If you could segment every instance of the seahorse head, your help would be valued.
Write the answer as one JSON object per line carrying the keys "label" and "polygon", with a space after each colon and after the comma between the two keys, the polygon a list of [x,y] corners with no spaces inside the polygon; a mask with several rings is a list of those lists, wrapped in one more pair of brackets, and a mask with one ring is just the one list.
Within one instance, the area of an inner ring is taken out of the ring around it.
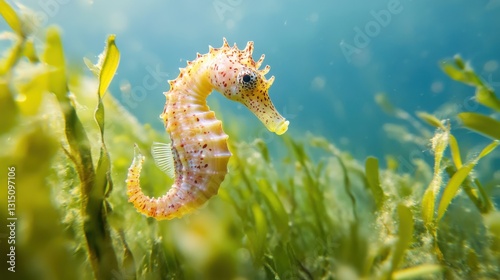
{"label": "seahorse head", "polygon": [[274,75],[268,79],[264,76],[269,72],[270,67],[266,65],[263,69],[259,69],[264,59],[264,54],[258,61],[254,61],[252,57],[253,47],[253,42],[248,42],[244,50],[239,50],[237,46],[230,47],[224,37],[224,45],[220,48],[210,48],[209,55],[213,58],[213,62],[210,67],[210,80],[215,89],[224,95],[228,99],[239,102],[246,106],[266,127],[269,131],[274,132],[279,135],[287,131],[289,122],[277,112],[269,96],[268,91],[274,80]]}

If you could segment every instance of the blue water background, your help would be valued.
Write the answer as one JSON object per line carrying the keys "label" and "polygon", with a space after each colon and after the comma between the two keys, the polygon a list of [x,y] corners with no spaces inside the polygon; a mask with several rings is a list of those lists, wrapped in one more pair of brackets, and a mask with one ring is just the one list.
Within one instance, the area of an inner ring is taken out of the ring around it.
{"label": "blue water background", "polygon": [[[117,34],[117,44],[121,52],[121,63],[110,91],[143,123],[149,123],[161,131],[163,126],[158,118],[166,98],[161,93],[168,90],[167,80],[178,76],[178,68],[186,66],[186,60],[194,60],[197,52],[206,53],[209,45],[221,47],[223,37],[243,48],[247,41],[255,41],[254,59],[265,53],[265,64],[271,65],[271,74],[277,78],[269,93],[278,110],[291,121],[288,133],[299,139],[307,132],[325,136],[342,149],[361,159],[372,154],[382,159],[386,154],[398,155],[399,163],[421,156],[426,160],[431,160],[426,146],[402,145],[396,140],[388,138],[382,126],[389,122],[404,123],[384,114],[374,101],[375,93],[385,92],[394,104],[412,114],[416,111],[433,112],[445,103],[450,103],[459,111],[490,112],[472,103],[473,89],[450,80],[438,67],[438,61],[458,53],[471,62],[481,76],[500,93],[500,0],[471,1],[391,0],[357,1],[262,1],[225,0],[217,1],[117,1],[35,0],[21,2],[35,12],[43,25],[56,24],[62,27],[65,48],[68,58],[83,69],[82,56],[95,61],[102,50],[107,34]],[[239,140],[249,140],[260,136],[272,145],[276,136],[268,133],[254,116],[243,107],[225,100],[218,94],[213,94],[210,101],[226,116],[237,115],[235,119],[228,118],[225,124],[245,128]],[[465,150],[476,151],[490,140],[463,130],[454,122],[454,133],[460,135]],[[129,85],[133,98],[125,100],[122,91]],[[346,46],[356,47],[355,54],[346,53]],[[500,166],[500,160],[497,154],[490,163]],[[367,36],[360,41],[359,29]],[[236,120],[239,124],[227,124]]]}

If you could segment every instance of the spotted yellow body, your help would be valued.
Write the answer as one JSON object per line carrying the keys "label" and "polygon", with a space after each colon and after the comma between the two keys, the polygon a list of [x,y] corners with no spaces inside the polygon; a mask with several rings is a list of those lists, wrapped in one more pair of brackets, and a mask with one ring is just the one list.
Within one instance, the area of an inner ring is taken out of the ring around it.
{"label": "spotted yellow body", "polygon": [[141,190],[139,178],[144,158],[137,149],[127,177],[127,192],[129,199],[139,212],[159,220],[166,219],[179,218],[204,204],[211,197],[216,194],[227,172],[227,165],[231,154],[227,145],[228,136],[223,131],[221,121],[217,120],[213,111],[207,106],[206,98],[214,89],[228,98],[243,104],[253,112],[269,130],[279,135],[287,131],[289,122],[278,113],[268,96],[268,91],[274,80],[274,76],[267,80],[264,75],[270,70],[269,66],[259,70],[264,58],[264,54],[257,62],[252,59],[253,42],[248,42],[244,50],[239,50],[236,45],[230,47],[225,39],[222,48],[210,48],[209,53],[202,55],[198,54],[196,60],[189,62],[186,68],[180,69],[180,74],[175,80],[169,81],[170,90],[165,93],[167,99],[163,112],[160,116],[163,120],[171,141],[170,148],[173,159],[174,175],[174,183],[164,196],[157,198],[148,197]]}

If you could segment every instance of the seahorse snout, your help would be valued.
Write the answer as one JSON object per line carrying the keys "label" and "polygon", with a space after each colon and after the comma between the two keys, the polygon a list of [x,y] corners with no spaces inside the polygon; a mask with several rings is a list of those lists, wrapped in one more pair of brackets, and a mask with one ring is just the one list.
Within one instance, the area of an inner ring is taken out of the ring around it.
{"label": "seahorse snout", "polygon": [[242,102],[266,127],[269,131],[280,135],[286,132],[288,128],[289,123],[276,109],[273,104],[268,97],[267,97],[263,103],[258,100],[252,100],[249,102],[245,102],[246,100]]}
{"label": "seahorse snout", "polygon": [[259,118],[264,124],[269,131],[272,132],[276,133],[277,135],[281,135],[285,133],[288,129],[289,121],[288,121],[276,112],[279,116],[279,118],[278,119],[272,118],[267,120],[263,120]]}
{"label": "seahorse snout", "polygon": [[277,126],[275,131],[274,132],[278,135],[280,135],[284,133],[288,130],[289,121],[288,121],[284,119],[283,118],[283,122],[282,122]]}

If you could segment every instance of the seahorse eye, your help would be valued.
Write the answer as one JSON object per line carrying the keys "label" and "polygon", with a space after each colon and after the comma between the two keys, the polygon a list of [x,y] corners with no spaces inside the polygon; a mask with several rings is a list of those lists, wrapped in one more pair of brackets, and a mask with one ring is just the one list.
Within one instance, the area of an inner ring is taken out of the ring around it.
{"label": "seahorse eye", "polygon": [[242,71],[239,75],[238,79],[240,84],[241,84],[242,88],[248,90],[252,90],[256,87],[257,83],[257,74],[254,72],[250,70],[245,70],[247,71]]}

